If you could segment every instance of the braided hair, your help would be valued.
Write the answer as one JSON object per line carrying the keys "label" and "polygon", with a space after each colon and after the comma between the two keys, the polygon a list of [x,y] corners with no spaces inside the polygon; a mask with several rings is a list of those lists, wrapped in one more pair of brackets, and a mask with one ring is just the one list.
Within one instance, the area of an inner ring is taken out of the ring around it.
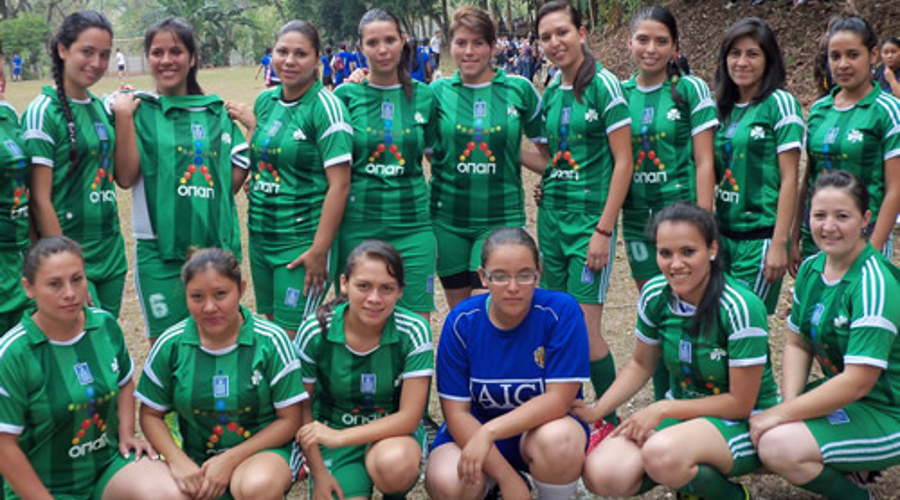
{"label": "braided hair", "polygon": [[70,143],[69,158],[73,167],[69,172],[74,172],[79,159],[76,137],[76,131],[73,113],[66,94],[64,82],[64,72],[65,62],[59,53],[59,46],[69,49],[84,31],[91,28],[96,28],[106,31],[112,39],[113,31],[110,22],[99,12],[88,10],[81,10],[67,16],[63,21],[59,29],[49,42],[49,51],[51,56],[53,76],[56,86],[57,95],[67,123],[67,130]]}

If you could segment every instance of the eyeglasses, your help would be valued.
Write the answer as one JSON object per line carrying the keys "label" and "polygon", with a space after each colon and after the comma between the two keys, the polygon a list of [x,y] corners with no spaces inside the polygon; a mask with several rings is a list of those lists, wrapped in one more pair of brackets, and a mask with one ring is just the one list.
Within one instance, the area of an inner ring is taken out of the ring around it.
{"label": "eyeglasses", "polygon": [[514,275],[503,272],[490,273],[485,268],[481,269],[489,283],[502,286],[509,285],[513,279],[520,285],[534,285],[537,281],[539,274],[537,271],[522,271]]}

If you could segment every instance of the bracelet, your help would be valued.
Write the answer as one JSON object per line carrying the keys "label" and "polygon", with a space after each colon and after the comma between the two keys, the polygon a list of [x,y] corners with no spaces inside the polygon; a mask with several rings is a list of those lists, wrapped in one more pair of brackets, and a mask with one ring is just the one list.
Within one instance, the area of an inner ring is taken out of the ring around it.
{"label": "bracelet", "polygon": [[613,236],[613,232],[610,230],[605,230],[598,226],[595,226],[595,227],[594,231],[599,234],[608,238],[610,238]]}

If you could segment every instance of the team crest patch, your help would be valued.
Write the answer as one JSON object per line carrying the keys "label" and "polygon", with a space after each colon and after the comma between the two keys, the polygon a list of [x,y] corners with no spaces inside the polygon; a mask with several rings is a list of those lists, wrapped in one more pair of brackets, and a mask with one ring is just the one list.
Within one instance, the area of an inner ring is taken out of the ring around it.
{"label": "team crest patch", "polygon": [[426,122],[423,116],[420,112],[416,112],[414,116],[414,120],[419,124],[425,124]]}
{"label": "team crest patch", "polygon": [[542,345],[534,351],[534,360],[537,366],[542,369],[545,367],[545,349]]}
{"label": "team crest patch", "polygon": [[596,109],[589,109],[585,114],[585,118],[584,118],[586,122],[591,123],[596,121],[599,119],[599,115]]}
{"label": "team crest patch", "polygon": [[22,151],[15,142],[11,140],[4,141],[4,143],[7,148],[10,152],[13,157],[17,157],[24,156]]}
{"label": "team crest patch", "polygon": [[276,120],[271,123],[271,124],[267,132],[267,136],[271,137],[275,136],[282,126],[282,122],[280,120]]}
{"label": "team crest patch", "polygon": [[715,348],[710,351],[709,355],[711,360],[715,361],[719,361],[728,354],[724,349],[720,348]]}
{"label": "team crest patch", "polygon": [[291,288],[287,288],[285,295],[284,304],[289,307],[297,307],[301,295],[299,289]]}
{"label": "team crest patch", "polygon": [[203,126],[199,124],[193,124],[191,127],[193,139],[196,140],[203,140],[205,137],[205,131]]}
{"label": "team crest patch", "polygon": [[227,398],[229,395],[229,379],[227,375],[218,375],[213,377],[213,396],[216,398]]}
{"label": "team crest patch", "polygon": [[756,126],[751,129],[750,134],[751,137],[756,140],[761,140],[765,139],[766,135],[765,130],[760,126]]}
{"label": "team crest patch", "polygon": [[434,291],[434,275],[429,275],[427,280],[426,287],[426,292],[430,294],[435,292]]}
{"label": "team crest patch", "polygon": [[99,122],[94,123],[95,130],[100,141],[108,141],[109,139],[108,133],[105,125]]}
{"label": "team crest patch", "polygon": [[822,303],[817,303],[812,312],[811,318],[810,320],[811,324],[818,326],[820,324],[823,313],[824,315],[825,308]]}
{"label": "team crest patch", "polygon": [[78,382],[82,385],[91,385],[94,381],[90,369],[87,363],[83,362],[75,365],[74,368]]}
{"label": "team crest patch", "polygon": [[258,370],[254,370],[253,374],[251,378],[251,382],[253,386],[259,386],[260,382],[263,380],[263,376],[261,372]]}
{"label": "team crest patch", "polygon": [[586,284],[593,284],[595,274],[588,266],[584,266],[582,271],[581,278],[581,283]]}
{"label": "team crest patch", "polygon": [[845,326],[849,323],[849,319],[845,316],[837,316],[833,321],[834,327],[836,328],[840,328]]}
{"label": "team crest patch", "polygon": [[112,372],[118,374],[120,369],[119,366],[118,359],[114,358],[111,364],[111,368]]}
{"label": "team crest patch", "polygon": [[376,375],[372,373],[361,373],[360,392],[364,394],[374,394],[376,385]]}

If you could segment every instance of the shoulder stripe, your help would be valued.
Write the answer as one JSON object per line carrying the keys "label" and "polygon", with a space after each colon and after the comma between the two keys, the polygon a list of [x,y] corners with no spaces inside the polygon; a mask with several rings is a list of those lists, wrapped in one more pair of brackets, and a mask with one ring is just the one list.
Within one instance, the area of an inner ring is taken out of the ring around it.
{"label": "shoulder stripe", "polygon": [[900,100],[892,96],[882,92],[876,99],[876,102],[888,113],[895,130],[900,124]]}
{"label": "shoulder stripe", "polygon": [[41,94],[40,96],[33,101],[27,110],[26,130],[43,130],[43,124],[45,115],[48,108],[52,101],[49,96]]}
{"label": "shoulder stripe", "polygon": [[169,328],[159,337],[148,355],[143,368],[143,374],[149,378],[154,384],[161,388],[166,387],[155,373],[152,368],[155,358],[163,346],[174,340],[183,333],[187,322],[187,318]]}
{"label": "shoulder stripe", "polygon": [[559,320],[559,316],[556,312],[556,311],[549,307],[537,304],[536,305],[535,303],[534,308],[545,312],[549,312],[554,318],[557,323]]}
{"label": "shoulder stripe", "polygon": [[724,307],[730,321],[732,332],[739,332],[744,330],[750,328],[750,315],[745,299],[732,287],[727,284],[720,300],[721,307]]}
{"label": "shoulder stripe", "polygon": [[702,102],[708,99],[712,102],[712,97],[708,85],[704,81],[692,75],[686,75],[681,78],[689,83],[694,87],[697,94]]}
{"label": "shoulder stripe", "polygon": [[263,321],[255,322],[260,318],[254,318],[254,332],[259,335],[268,339],[275,348],[277,353],[281,360],[283,366],[287,366],[297,359],[295,354],[295,350],[291,347],[289,339],[286,333],[279,326]]}
{"label": "shoulder stripe", "polygon": [[652,327],[656,327],[656,325],[646,314],[646,310],[650,301],[654,299],[663,292],[667,284],[664,276],[657,276],[646,283],[641,292],[638,305],[638,313],[641,319],[647,324]]}
{"label": "shoulder stripe", "polygon": [[394,311],[395,319],[399,330],[402,326],[406,333],[415,335],[411,337],[415,346],[418,347],[427,343],[431,343],[429,332],[429,327],[421,317],[401,313]]}
{"label": "shoulder stripe", "polygon": [[23,325],[19,323],[12,329],[5,333],[0,342],[0,360],[2,360],[4,354],[11,345],[27,334],[27,332]]}
{"label": "shoulder stripe", "polygon": [[318,92],[318,98],[322,103],[329,115],[329,119],[332,124],[339,123],[344,123],[345,119],[343,115],[343,108],[340,100],[332,93],[324,88]]}
{"label": "shoulder stripe", "polygon": [[659,345],[661,341],[654,339],[649,338],[645,335],[636,328],[635,327],[634,332],[635,336],[641,341],[646,344],[653,346]]}
{"label": "shoulder stripe", "polygon": [[454,321],[453,326],[453,331],[461,345],[462,345],[464,349],[467,349],[467,345],[465,341],[459,331],[458,326],[459,323],[464,317],[480,312],[480,309],[474,309],[463,313],[460,313]]}
{"label": "shoulder stripe", "polygon": [[863,312],[865,316],[883,316],[884,312],[884,306],[885,284],[883,273],[876,260],[875,255],[867,258],[863,268],[862,278],[863,306]]}
{"label": "shoulder stripe", "polygon": [[508,75],[508,77],[514,78],[526,82],[528,86],[534,94],[537,102],[534,113],[532,115],[529,119],[529,122],[533,120],[538,116],[539,116],[542,110],[542,99],[541,95],[538,91],[533,83],[529,80],[519,75]]}
{"label": "shoulder stripe", "polygon": [[18,120],[19,117],[18,113],[14,106],[5,101],[0,101],[0,108],[9,108],[15,115]]}
{"label": "shoulder stripe", "polygon": [[321,334],[321,328],[317,319],[313,317],[305,322],[297,334],[294,340],[295,345],[297,348],[297,352],[303,362],[315,364],[315,360],[308,356],[306,352],[308,346],[315,336]]}

